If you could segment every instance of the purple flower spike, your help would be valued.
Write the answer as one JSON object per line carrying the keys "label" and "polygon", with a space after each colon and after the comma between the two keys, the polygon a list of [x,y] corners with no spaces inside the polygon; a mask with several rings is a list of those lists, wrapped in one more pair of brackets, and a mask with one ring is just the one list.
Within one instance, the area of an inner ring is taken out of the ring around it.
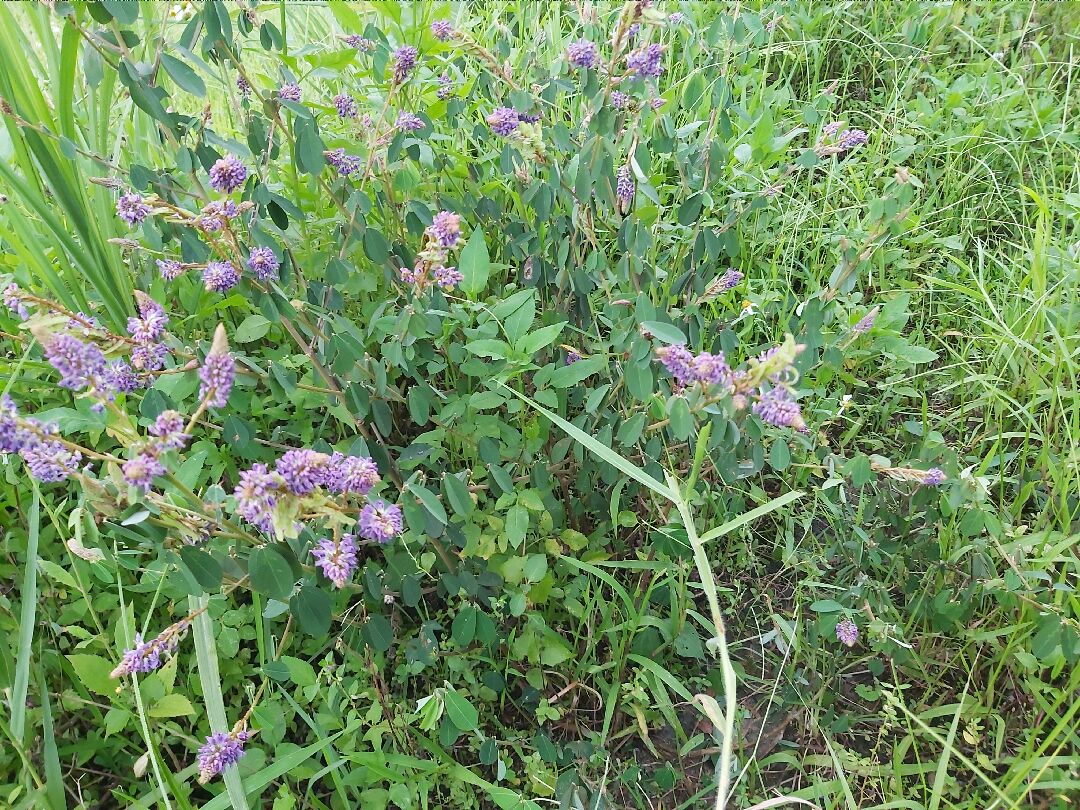
{"label": "purple flower spike", "polygon": [[26,304],[21,295],[21,291],[17,284],[11,283],[4,288],[2,295],[3,304],[8,309],[17,315],[20,319],[25,320],[29,318],[30,312]]}
{"label": "purple flower spike", "polygon": [[174,260],[167,260],[157,259],[156,263],[162,277],[165,281],[172,281],[179,277],[184,271],[183,265],[180,261]]}
{"label": "purple flower spike", "polygon": [[728,386],[732,378],[732,372],[725,359],[723,353],[714,354],[703,352],[694,358],[693,362],[694,374],[697,380],[707,385],[717,385]]}
{"label": "purple flower spike", "polygon": [[59,441],[53,440],[33,441],[18,452],[29,469],[32,478],[44,482],[58,482],[64,480],[77,471],[82,458],[81,452],[69,449]]}
{"label": "purple flower spike", "polygon": [[840,133],[837,139],[837,147],[845,151],[864,144],[868,141],[868,136],[865,131],[858,129],[846,129]]}
{"label": "purple flower spike", "polygon": [[611,98],[612,104],[616,109],[621,110],[625,109],[628,105],[630,101],[630,97],[626,93],[619,91],[613,91],[611,94]]}
{"label": "purple flower spike", "polygon": [[401,111],[396,120],[395,126],[399,129],[405,132],[415,132],[421,129],[425,126],[424,121],[413,113],[406,111]]}
{"label": "purple flower spike", "polygon": [[270,472],[265,464],[256,463],[248,470],[241,472],[234,494],[237,504],[237,514],[263,531],[270,533],[273,527],[272,515],[277,503],[277,496],[283,488],[283,483],[279,475]]}
{"label": "purple flower spike", "polygon": [[354,98],[346,94],[342,93],[334,97],[333,102],[340,118],[347,119],[355,118],[357,115],[357,104]]}
{"label": "purple flower spike", "polygon": [[656,43],[636,49],[628,54],[626,61],[628,71],[640,77],[658,77],[663,69],[661,63],[664,49],[662,45]]}
{"label": "purple flower spike", "polygon": [[441,100],[447,99],[453,93],[453,83],[450,76],[446,71],[438,77],[438,83],[437,98]]}
{"label": "purple flower spike", "polygon": [[221,353],[212,352],[206,356],[205,360],[199,371],[201,383],[199,394],[200,400],[206,399],[210,408],[225,408],[235,377],[235,362],[230,354],[226,351]]}
{"label": "purple flower spike", "polygon": [[455,267],[448,267],[441,265],[437,265],[434,269],[433,273],[435,282],[440,288],[449,289],[454,287],[464,281],[463,273]]}
{"label": "purple flower spike", "polygon": [[158,439],[157,445],[163,450],[182,449],[190,439],[190,435],[184,433],[185,425],[183,417],[180,413],[174,410],[165,410],[159,414],[149,429],[149,433]]}
{"label": "purple flower spike", "polygon": [[867,333],[872,329],[879,310],[875,307],[855,324],[852,331],[858,334],[863,334]]}
{"label": "purple flower spike", "polygon": [[122,466],[122,474],[125,481],[130,485],[141,490],[145,493],[150,489],[154,478],[165,473],[165,468],[155,456],[146,453],[142,453],[125,462]]}
{"label": "purple flower spike", "polygon": [[410,46],[402,46],[393,51],[394,64],[393,73],[393,84],[399,84],[405,81],[416,66],[419,54],[417,48]]}
{"label": "purple flower spike", "polygon": [[235,155],[229,154],[215,162],[209,172],[210,183],[211,187],[220,192],[229,193],[242,186],[247,177],[248,171],[245,165]]}
{"label": "purple flower spike", "polygon": [[199,782],[205,783],[215,776],[221,773],[227,768],[236,764],[244,754],[244,745],[250,736],[245,732],[240,732],[217,732],[208,736],[198,752]]}
{"label": "purple flower spike", "polygon": [[347,44],[354,48],[363,52],[370,52],[376,47],[374,42],[357,34],[354,34],[343,37]]}
{"label": "purple flower spike", "polygon": [[332,492],[340,494],[352,494],[366,495],[381,480],[376,463],[370,457],[346,455],[336,451],[327,461],[322,483]]}
{"label": "purple flower spike", "polygon": [[624,208],[629,206],[633,202],[635,191],[635,184],[629,166],[623,164],[618,171],[616,185],[616,195],[619,201]]}
{"label": "purple flower spike", "polygon": [[453,26],[449,21],[443,20],[437,20],[431,24],[430,29],[433,36],[440,41],[447,41],[453,34]]}
{"label": "purple flower spike", "polygon": [[744,277],[743,273],[733,268],[726,271],[721,278],[719,287],[723,290],[728,290],[732,289],[740,283]]}
{"label": "purple flower spike", "polygon": [[339,589],[345,586],[357,567],[357,550],[354,535],[344,534],[339,541],[332,538],[324,538],[318,541],[311,553],[315,563],[326,577]]}
{"label": "purple flower spike", "polygon": [[243,75],[237,75],[236,84],[237,89],[241,95],[246,98],[251,92],[251,87],[249,83]]}
{"label": "purple flower spike", "polygon": [[582,38],[568,45],[566,51],[568,60],[573,67],[584,68],[591,68],[595,66],[598,56],[597,46],[591,41]]}
{"label": "purple flower spike", "polygon": [[845,618],[837,624],[835,630],[837,639],[847,647],[853,647],[857,642],[859,635],[858,627],[852,620]]}
{"label": "purple flower spike", "polygon": [[686,385],[696,380],[696,373],[694,367],[694,357],[683,344],[674,344],[656,349],[656,355],[662,364],[672,375],[679,385]]}
{"label": "purple flower spike", "polygon": [[236,285],[240,279],[240,273],[231,262],[209,262],[204,271],[202,277],[206,290],[212,292],[224,293]]}
{"label": "purple flower spike", "polygon": [[330,457],[325,454],[309,449],[295,449],[288,451],[277,460],[275,469],[282,479],[286,488],[295,495],[305,495],[310,493],[325,481],[328,464]]}
{"label": "purple flower spike", "polygon": [[571,365],[581,360],[583,356],[575,350],[571,349],[566,351],[565,362],[566,365]]}
{"label": "purple flower spike", "polygon": [[451,249],[458,245],[461,235],[461,220],[460,215],[449,211],[441,211],[433,217],[432,224],[426,229],[426,233],[440,246]]}
{"label": "purple flower spike", "polygon": [[251,249],[247,263],[248,268],[253,272],[258,280],[265,282],[277,279],[280,263],[270,247],[260,246]]}
{"label": "purple flower spike", "polygon": [[498,107],[487,116],[487,121],[494,133],[502,137],[507,137],[517,130],[520,123],[520,119],[518,114],[513,108],[507,107]]}
{"label": "purple flower spike", "polygon": [[777,386],[765,391],[759,389],[758,398],[752,409],[754,413],[766,423],[778,427],[792,427],[798,430],[804,429],[805,425],[799,404],[792,398],[788,389],[782,386]]}
{"label": "purple flower spike", "polygon": [[934,467],[926,471],[922,480],[922,484],[928,486],[938,486],[945,482],[946,477],[943,471],[939,468]]}
{"label": "purple flower spike", "polygon": [[133,192],[122,195],[117,201],[116,208],[117,215],[131,226],[141,223],[152,211],[151,207],[145,203],[139,194]]}
{"label": "purple flower spike", "polygon": [[105,356],[95,344],[85,343],[67,333],[59,333],[51,339],[45,350],[45,358],[61,375],[60,386],[78,391],[94,386],[100,376],[104,374],[107,365]]}
{"label": "purple flower spike", "polygon": [[346,154],[343,148],[339,148],[334,150],[330,150],[324,153],[327,163],[333,167],[337,172],[343,176],[348,176],[359,171],[361,167],[361,161],[359,157]]}
{"label": "purple flower spike", "polygon": [[365,505],[361,511],[358,522],[360,535],[367,540],[385,544],[401,533],[403,526],[403,517],[400,507],[381,500],[374,500]]}
{"label": "purple flower spike", "polygon": [[27,433],[19,426],[18,417],[18,410],[9,395],[5,394],[0,397],[0,454],[5,454],[17,452],[27,443]]}
{"label": "purple flower spike", "polygon": [[302,96],[301,89],[297,83],[293,82],[289,82],[281,86],[278,90],[278,98],[293,102],[299,102]]}

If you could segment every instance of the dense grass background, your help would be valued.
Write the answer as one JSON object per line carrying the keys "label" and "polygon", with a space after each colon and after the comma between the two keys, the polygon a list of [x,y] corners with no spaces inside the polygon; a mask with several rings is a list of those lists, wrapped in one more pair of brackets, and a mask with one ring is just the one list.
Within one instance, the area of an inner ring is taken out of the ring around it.
{"label": "dense grass background", "polygon": [[[650,223],[655,243],[632,289],[613,271],[585,296],[564,295],[555,265],[547,309],[610,316],[610,300],[639,293],[662,311],[686,305],[678,269],[700,224],[675,225],[680,188],[696,171],[690,147],[698,142],[702,87],[724,77],[738,111],[732,145],[767,113],[779,134],[802,122],[803,106],[824,96],[834,116],[870,132],[869,144],[834,166],[795,174],[763,212],[739,219],[737,264],[748,276],[739,294],[702,308],[710,329],[742,317],[739,341],[746,346],[777,344],[814,293],[835,288],[851,314],[886,301],[906,346],[930,348],[936,359],[912,361],[895,345],[847,346],[836,370],[814,374],[809,398],[828,457],[798,451],[727,488],[708,490],[693,504],[703,526],[713,526],[782,492],[803,489],[807,497],[717,539],[709,551],[740,684],[734,808],[784,795],[823,808],[1068,808],[1080,797],[1080,556],[1080,88],[1080,7],[1073,3],[664,3],[687,15],[686,60],[673,59],[663,88],[675,144],[654,169],[663,198]],[[483,749],[467,758],[401,740],[379,723],[437,688],[490,665],[509,673],[520,665],[438,639],[443,659],[432,669],[391,666],[347,638],[292,650],[293,683],[276,684],[259,746],[242,761],[242,777],[268,785],[251,807],[463,807],[492,800],[475,776],[560,807],[689,808],[713,804],[716,739],[689,697],[722,686],[694,634],[652,656],[647,634],[698,586],[689,563],[642,551],[663,521],[650,516],[600,556],[551,568],[558,598],[531,603],[529,612],[574,649],[517,673],[536,693],[498,698],[476,686],[482,727],[502,745],[503,773]],[[179,808],[208,801],[187,766],[203,710],[146,711],[185,680],[193,702],[235,718],[253,686],[236,650],[270,654],[259,598],[216,615],[216,630],[198,635],[199,657],[144,685],[138,706],[90,686],[65,657],[118,634],[124,616],[148,616],[164,578],[151,576],[160,560],[142,550],[108,580],[64,554],[64,542],[87,531],[76,493],[40,492],[9,463],[3,470],[0,558],[0,681],[6,704],[0,727],[0,807],[154,806],[163,790]],[[0,268],[25,286],[121,326],[152,274],[110,239],[129,235],[113,214],[115,193],[89,179],[166,165],[173,148],[76,31],[45,6],[4,4],[0,17],[0,97],[17,103],[0,133]],[[477,42],[503,44],[515,76],[557,59],[584,19],[610,20],[607,4],[488,2],[463,4],[261,4],[259,14],[279,23],[293,52],[332,50],[353,22],[374,23],[405,42],[438,14],[468,26]],[[852,482],[830,457],[943,460],[956,482],[941,493]],[[6,333],[1,387],[45,407],[60,407],[35,358]],[[235,136],[240,123],[231,74],[217,66],[202,74],[210,95],[175,102]],[[757,163],[726,162],[711,193],[718,199],[748,202],[782,172],[781,154]],[[308,256],[335,250],[331,209],[312,204],[312,216],[292,233]],[[186,22],[166,4],[142,4],[141,31],[174,41]],[[864,640],[841,651],[828,622],[836,599],[858,612]],[[409,194],[449,193],[467,172],[447,164],[443,181],[411,169]],[[193,344],[212,330],[215,304],[201,299],[184,325]],[[452,625],[458,603],[450,598],[403,623]],[[475,146],[472,126],[445,133],[439,147],[464,156]],[[347,305],[368,317],[383,290],[363,285]],[[481,466],[463,439],[444,461],[449,470]],[[250,70],[273,85],[271,58],[252,47]],[[287,424],[286,403],[265,403],[260,425]],[[281,179],[309,202],[322,194],[294,173]],[[365,717],[371,733],[342,736],[347,712]],[[510,177],[484,176],[498,199],[513,199]],[[614,255],[621,234],[598,221],[590,225]],[[742,38],[707,32],[735,16],[746,26]],[[583,114],[569,93],[554,104],[556,118]],[[310,422],[272,441],[312,440]],[[221,674],[208,678],[204,664],[216,644]],[[310,80],[332,85],[337,65],[307,65],[327,72]],[[421,431],[401,429],[390,442],[405,448]],[[206,806],[242,806],[235,789]],[[323,418],[323,401],[296,399]]]}

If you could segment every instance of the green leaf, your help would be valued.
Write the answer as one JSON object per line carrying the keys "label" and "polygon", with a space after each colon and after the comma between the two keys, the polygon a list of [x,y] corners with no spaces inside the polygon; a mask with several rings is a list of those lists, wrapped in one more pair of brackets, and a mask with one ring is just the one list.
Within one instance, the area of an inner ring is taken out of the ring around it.
{"label": "green leaf", "polygon": [[293,597],[290,603],[290,609],[292,614],[296,619],[301,629],[312,636],[324,636],[328,631],[331,624],[331,600],[329,595],[323,590],[315,586],[305,585]]}
{"label": "green leaf", "polygon": [[755,520],[760,517],[786,505],[802,497],[806,493],[796,490],[782,495],[735,518],[707,532],[700,537],[700,542],[704,543],[725,535],[731,531]]}
{"label": "green leaf", "polygon": [[452,687],[447,687],[445,694],[445,704],[447,716],[450,720],[460,731],[465,732],[474,730],[478,727],[479,717],[477,710],[469,701]]}
{"label": "green leaf", "polygon": [[511,347],[503,341],[495,339],[480,339],[468,342],[465,346],[466,350],[475,355],[495,359],[505,359],[510,355]]}
{"label": "green leaf", "polygon": [[555,388],[567,388],[578,384],[590,376],[599,372],[607,366],[607,357],[597,356],[581,360],[569,365],[561,365],[550,375],[549,384]]}
{"label": "green leaf", "polygon": [[529,515],[527,510],[523,506],[515,504],[508,510],[504,528],[508,540],[512,546],[516,548],[521,546],[524,542],[529,525]]}
{"label": "green leaf", "polygon": [[139,3],[132,0],[99,0],[101,4],[112,16],[117,22],[123,25],[131,25],[137,21],[139,14]]}
{"label": "green leaf", "polygon": [[842,611],[844,609],[842,605],[835,601],[826,599],[827,600],[816,600],[811,606],[811,610],[818,613],[834,613]]}
{"label": "green leaf", "polygon": [[312,685],[317,681],[313,666],[308,662],[302,659],[291,656],[283,656],[279,659],[287,667],[291,681],[301,687]]}
{"label": "green leaf", "polygon": [[641,327],[655,337],[668,344],[686,344],[686,338],[680,329],[670,324],[658,321],[646,321],[641,323]]}
{"label": "green leaf", "polygon": [[205,84],[192,68],[184,62],[168,54],[163,53],[160,57],[162,66],[179,87],[187,92],[200,97],[205,96],[206,92]]}
{"label": "green leaf", "polygon": [[242,344],[252,342],[261,338],[270,330],[271,323],[267,318],[259,314],[251,314],[245,318],[237,328],[233,336],[234,341]]}
{"label": "green leaf", "polygon": [[444,508],[436,495],[422,486],[414,484],[407,484],[409,491],[416,495],[424,506],[441,524],[445,525],[448,519]]}
{"label": "green leaf", "polygon": [[454,512],[462,517],[467,517],[473,510],[474,504],[468,488],[464,482],[454,474],[448,474],[443,477],[442,482],[443,491]]}
{"label": "green leaf", "polygon": [[195,709],[188,698],[179,694],[168,694],[155,702],[148,712],[151,717],[163,718],[195,715]]}
{"label": "green leaf", "polygon": [[179,552],[179,556],[198,584],[207,590],[217,589],[220,585],[222,580],[222,570],[220,564],[207,552],[195,546],[183,546]]}
{"label": "green leaf", "polygon": [[85,687],[95,693],[112,698],[116,693],[119,682],[111,677],[111,673],[117,664],[99,655],[81,654],[72,654],[66,656],[75,671],[76,675]]}
{"label": "green leaf", "polygon": [[463,276],[462,288],[467,294],[474,296],[483,291],[487,283],[490,273],[490,262],[488,250],[482,229],[478,227],[473,230],[468,242],[459,257],[458,268]]}
{"label": "green leaf", "polygon": [[528,355],[531,355],[555,342],[558,338],[567,323],[564,322],[542,327],[523,337],[517,344],[516,349]]}
{"label": "green leaf", "polygon": [[391,624],[385,616],[378,614],[374,614],[369,616],[362,628],[362,635],[376,652],[384,652],[389,649],[393,641],[393,632]]}
{"label": "green leaf", "polygon": [[473,641],[476,632],[478,611],[474,605],[465,605],[458,612],[453,621],[451,629],[453,639],[458,646],[465,647]]}
{"label": "green leaf", "polygon": [[61,566],[53,562],[42,559],[38,559],[37,564],[38,570],[55,582],[77,591],[77,584],[73,577]]}
{"label": "green leaf", "polygon": [[326,148],[317,132],[314,120],[309,118],[298,118],[295,123],[297,164],[303,172],[313,175],[318,175],[325,165],[325,159],[323,153]]}
{"label": "green leaf", "polygon": [[274,599],[287,602],[296,583],[290,565],[280,553],[271,547],[256,548],[249,557],[248,571],[251,584],[254,589]]}

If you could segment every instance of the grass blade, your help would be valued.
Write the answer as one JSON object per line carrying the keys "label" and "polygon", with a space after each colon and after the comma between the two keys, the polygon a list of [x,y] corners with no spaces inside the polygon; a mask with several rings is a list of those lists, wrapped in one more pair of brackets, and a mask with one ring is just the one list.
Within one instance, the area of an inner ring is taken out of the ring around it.
{"label": "grass blade", "polygon": [[20,745],[24,738],[26,715],[26,703],[29,681],[32,646],[36,621],[37,599],[37,567],[40,523],[40,491],[36,482],[32,479],[32,500],[28,526],[26,561],[22,587],[20,593],[21,603],[19,625],[19,639],[14,683],[11,696],[11,732]]}

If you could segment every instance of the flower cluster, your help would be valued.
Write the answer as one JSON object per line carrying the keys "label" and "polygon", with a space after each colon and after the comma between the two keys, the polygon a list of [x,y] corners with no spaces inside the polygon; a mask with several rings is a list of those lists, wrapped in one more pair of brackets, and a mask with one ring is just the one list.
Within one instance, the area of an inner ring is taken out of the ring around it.
{"label": "flower cluster", "polygon": [[360,171],[362,165],[360,157],[346,154],[344,148],[339,148],[324,152],[324,156],[328,164],[334,168],[337,172],[343,176],[349,176]]}
{"label": "flower cluster", "polygon": [[438,87],[436,95],[438,99],[443,100],[447,99],[453,92],[453,83],[449,73],[443,72],[438,78]]}
{"label": "flower cluster", "polygon": [[821,136],[815,147],[815,151],[821,156],[841,154],[868,142],[868,135],[864,130],[852,128],[843,128],[844,122],[840,121],[833,121],[823,127]]}
{"label": "flower cluster", "polygon": [[401,111],[398,116],[395,123],[395,127],[400,130],[406,132],[417,132],[425,126],[424,122],[419,116],[407,111]]}
{"label": "flower cluster", "polygon": [[650,77],[655,78],[660,76],[663,70],[661,63],[664,51],[664,46],[655,43],[632,50],[626,57],[626,65],[629,73],[643,78]]}
{"label": "flower cluster", "polygon": [[126,327],[135,344],[131,353],[132,363],[135,367],[144,371],[155,371],[163,368],[168,351],[162,340],[168,319],[162,306],[149,296],[137,290],[136,297],[140,317],[130,317]]}
{"label": "flower cluster", "polygon": [[446,20],[438,20],[431,23],[430,30],[433,36],[440,41],[445,41],[451,38],[454,32],[452,23]]}
{"label": "flower cluster", "polygon": [[210,186],[216,190],[225,193],[230,193],[242,186],[248,175],[247,167],[234,155],[230,154],[214,162],[209,171]]}
{"label": "flower cluster", "polygon": [[857,642],[859,635],[858,626],[850,619],[846,618],[837,623],[835,630],[837,639],[847,647],[853,647]]}
{"label": "flower cluster", "polygon": [[209,292],[224,293],[240,282],[240,272],[232,262],[214,261],[207,264],[203,271],[202,278],[205,288]]}
{"label": "flower cluster", "polygon": [[188,616],[171,625],[154,638],[148,641],[143,640],[142,634],[136,633],[134,647],[126,650],[121,660],[111,673],[111,678],[120,678],[134,673],[145,674],[158,669],[176,650],[182,637],[190,626],[192,616]]}
{"label": "flower cluster", "polygon": [[462,282],[464,278],[461,272],[455,267],[448,265],[450,251],[458,247],[461,241],[461,215],[448,211],[441,211],[433,217],[432,223],[425,231],[425,245],[417,256],[414,266],[402,268],[401,275],[403,281],[414,286],[418,291],[425,289],[433,283],[444,289],[451,288]]}
{"label": "flower cluster", "polygon": [[620,208],[627,209],[633,201],[636,187],[630,169],[628,165],[622,165],[617,172],[616,189],[616,196],[620,204]]}
{"label": "flower cluster", "polygon": [[82,459],[81,451],[70,447],[57,437],[58,429],[55,424],[43,424],[31,419],[25,419],[21,417],[13,401],[5,394],[0,399],[0,456],[17,452],[23,460],[32,477],[43,482],[59,482],[77,472]]}
{"label": "flower cluster", "polygon": [[199,371],[199,375],[201,382],[199,393],[200,400],[205,400],[210,408],[225,408],[233,383],[235,375],[235,361],[227,351],[215,351],[211,349]]}
{"label": "flower cluster", "polygon": [[4,289],[2,293],[2,300],[5,307],[17,315],[20,319],[24,320],[28,319],[30,315],[30,311],[18,285],[14,283],[10,283]]}
{"label": "flower cluster", "polygon": [[271,248],[263,246],[259,246],[250,250],[247,262],[247,266],[254,274],[258,280],[265,283],[277,279],[280,262]]}
{"label": "flower cluster", "polygon": [[415,68],[418,60],[419,53],[416,47],[406,45],[398,48],[393,52],[394,65],[393,68],[393,82],[395,85],[403,83]]}
{"label": "flower cluster", "polygon": [[344,36],[345,42],[351,47],[365,53],[373,51],[376,46],[375,42],[360,35],[356,34]]}
{"label": "flower cluster", "polygon": [[311,553],[316,565],[327,579],[340,589],[346,585],[358,563],[356,539],[354,535],[344,534],[339,538],[331,537],[320,539],[316,544]]}
{"label": "flower cluster", "polygon": [[334,96],[333,101],[335,107],[340,118],[345,119],[355,118],[357,115],[357,103],[353,97],[344,93]]}
{"label": "flower cluster", "polygon": [[223,772],[227,768],[236,764],[244,754],[244,745],[250,737],[246,731],[232,731],[230,732],[217,732],[208,736],[205,742],[200,748],[197,756],[199,771],[198,782],[205,783],[215,776]]}
{"label": "flower cluster", "polygon": [[116,214],[131,226],[140,225],[153,210],[138,193],[130,192],[120,196],[116,204]]}
{"label": "flower cluster", "polygon": [[566,51],[568,61],[575,67],[582,68],[591,68],[595,66],[598,58],[598,50],[596,44],[583,38],[568,45]]}
{"label": "flower cluster", "polygon": [[300,102],[302,94],[301,89],[297,83],[290,82],[283,85],[278,89],[277,94],[280,99],[292,102]]}
{"label": "flower cluster", "polygon": [[519,115],[515,109],[508,107],[498,107],[487,116],[487,121],[493,132],[502,137],[507,137],[517,130],[520,123],[520,119]]}

